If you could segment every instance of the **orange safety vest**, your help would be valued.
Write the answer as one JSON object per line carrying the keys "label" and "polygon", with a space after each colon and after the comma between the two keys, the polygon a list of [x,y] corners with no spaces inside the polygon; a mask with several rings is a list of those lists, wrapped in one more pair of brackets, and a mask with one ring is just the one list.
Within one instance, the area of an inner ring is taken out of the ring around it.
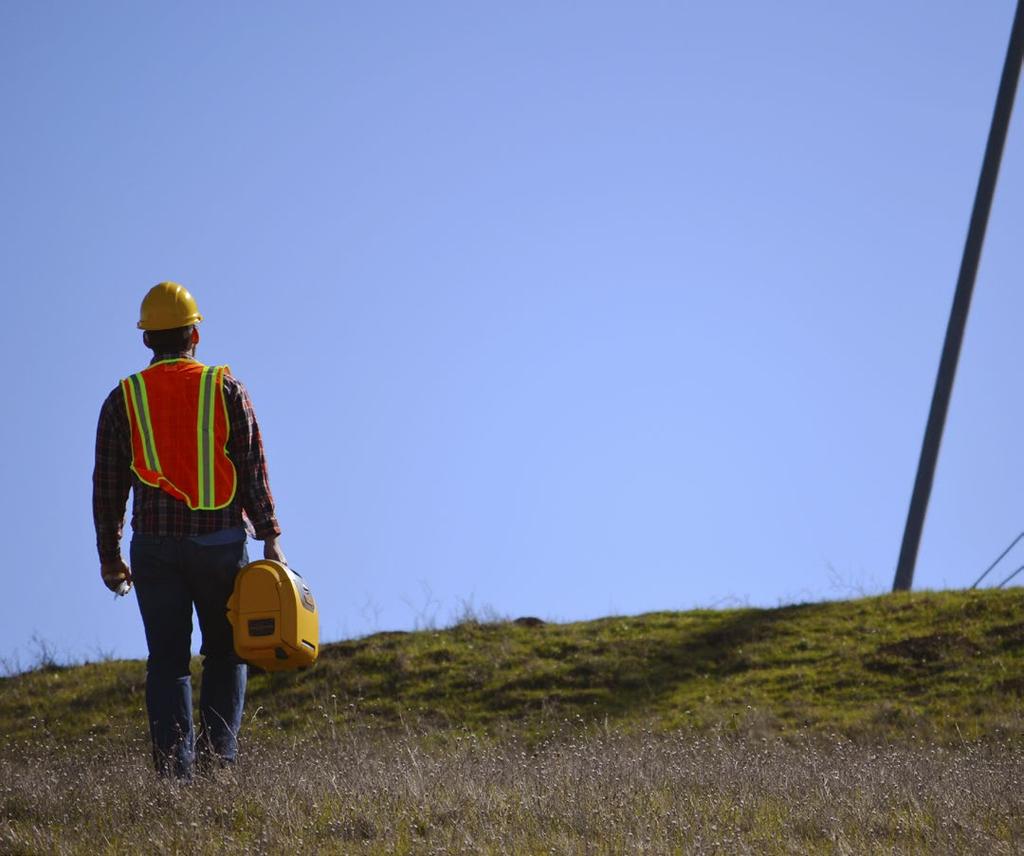
{"label": "orange safety vest", "polygon": [[225,507],[234,499],[238,475],[226,449],[229,432],[229,422],[223,388],[223,376],[230,371],[227,366],[207,366],[192,360],[174,358],[161,361],[121,381],[132,437],[132,469],[141,481],[187,503],[190,510],[213,510]]}

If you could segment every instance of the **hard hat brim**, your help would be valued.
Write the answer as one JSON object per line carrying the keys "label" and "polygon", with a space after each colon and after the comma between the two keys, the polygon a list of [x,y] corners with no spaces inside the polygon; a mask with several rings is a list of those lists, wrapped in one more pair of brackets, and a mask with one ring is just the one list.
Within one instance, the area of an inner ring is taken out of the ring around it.
{"label": "hard hat brim", "polygon": [[146,331],[157,331],[175,329],[183,327],[198,325],[203,319],[203,315],[197,314],[195,317],[182,323],[166,324],[161,324],[154,322],[145,323],[142,321],[137,322],[137,328]]}

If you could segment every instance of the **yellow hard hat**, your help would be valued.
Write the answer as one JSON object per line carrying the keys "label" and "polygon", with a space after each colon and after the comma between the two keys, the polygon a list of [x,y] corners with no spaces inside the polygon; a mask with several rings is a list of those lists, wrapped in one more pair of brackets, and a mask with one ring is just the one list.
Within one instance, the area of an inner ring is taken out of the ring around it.
{"label": "yellow hard hat", "polygon": [[140,319],[137,325],[139,329],[150,331],[167,330],[195,324],[202,320],[195,299],[184,286],[173,282],[161,282],[150,289],[141,304]]}

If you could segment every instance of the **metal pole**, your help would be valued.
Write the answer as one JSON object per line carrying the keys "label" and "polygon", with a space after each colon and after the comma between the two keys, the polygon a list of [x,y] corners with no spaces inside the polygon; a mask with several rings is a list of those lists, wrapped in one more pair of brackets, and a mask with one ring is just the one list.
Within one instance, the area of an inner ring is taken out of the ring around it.
{"label": "metal pole", "polygon": [[940,446],[983,243],[1024,54],[1024,0],[1018,1],[986,149],[936,381],[893,587],[893,591],[910,590]]}

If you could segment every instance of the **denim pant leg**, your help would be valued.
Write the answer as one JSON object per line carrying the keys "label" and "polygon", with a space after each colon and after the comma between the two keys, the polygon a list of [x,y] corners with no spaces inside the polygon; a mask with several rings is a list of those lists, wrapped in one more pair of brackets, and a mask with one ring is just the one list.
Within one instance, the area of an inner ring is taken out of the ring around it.
{"label": "denim pant leg", "polygon": [[237,756],[238,734],[241,726],[247,679],[247,665],[235,654],[232,627],[227,618],[226,603],[232,592],[238,570],[249,562],[244,539],[237,543],[214,546],[202,546],[193,542],[187,542],[189,580],[202,635],[203,672],[200,699],[200,732],[197,748],[204,761],[216,759],[221,762],[232,763]]}
{"label": "denim pant leg", "polygon": [[186,778],[191,776],[194,757],[194,740],[190,670],[192,619],[192,598],[180,561],[180,542],[168,537],[135,535],[131,541],[130,558],[134,585],[145,630],[149,654],[147,662],[146,699],[155,766],[160,773]]}

